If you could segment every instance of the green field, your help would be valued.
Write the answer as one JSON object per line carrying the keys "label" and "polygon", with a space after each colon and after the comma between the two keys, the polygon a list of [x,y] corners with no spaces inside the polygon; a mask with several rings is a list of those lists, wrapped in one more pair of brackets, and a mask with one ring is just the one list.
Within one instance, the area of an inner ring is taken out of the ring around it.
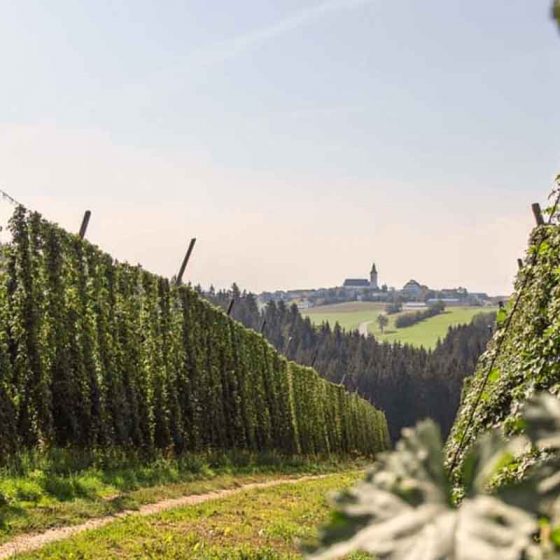
{"label": "green field", "polygon": [[302,311],[302,316],[308,316],[314,324],[318,325],[324,322],[329,322],[332,327],[337,321],[343,329],[348,330],[355,330],[362,322],[375,320],[379,314],[384,312],[385,304],[372,302],[349,302],[345,303],[321,306]]}
{"label": "green field", "polygon": [[297,476],[325,474],[361,468],[364,461],[327,458],[288,457],[275,454],[249,454],[244,452],[193,454],[176,459],[162,457],[151,462],[133,461],[112,466],[93,465],[80,470],[77,461],[72,463],[71,456],[59,451],[50,458],[22,458],[25,467],[13,472],[8,468],[0,468],[0,546],[21,534],[38,532],[57,527],[78,525],[91,519],[134,509],[166,499],[235,487],[244,484]]}
{"label": "green field", "polygon": [[[370,302],[350,302],[318,307],[302,311],[303,315],[310,318],[313,323],[318,325],[328,321],[332,326],[337,322],[346,330],[358,329],[359,325],[368,321],[367,331],[382,341],[406,343],[427,348],[434,348],[438,339],[445,337],[449,327],[453,325],[468,324],[474,316],[482,312],[494,312],[496,308],[463,307],[449,307],[443,314],[433,317],[409,327],[397,329],[394,324],[395,319],[399,314],[389,316],[389,324],[385,329],[385,334],[381,333],[376,320],[378,315],[384,312],[385,304]],[[406,310],[402,313],[412,312],[410,310]]]}
{"label": "green field", "polygon": [[[117,558],[124,560],[145,558],[168,560],[172,559],[239,560],[290,560],[302,558],[298,551],[298,539],[309,539],[315,537],[318,526],[326,521],[330,510],[326,497],[329,492],[349,486],[362,476],[359,471],[330,475],[324,478],[268,488],[247,491],[228,497],[144,517],[133,515],[102,528],[86,532],[64,541],[50,545],[36,552],[16,556],[19,560],[35,558],[64,560],[72,558],[83,560]],[[352,559],[364,558],[364,555],[353,555]]]}

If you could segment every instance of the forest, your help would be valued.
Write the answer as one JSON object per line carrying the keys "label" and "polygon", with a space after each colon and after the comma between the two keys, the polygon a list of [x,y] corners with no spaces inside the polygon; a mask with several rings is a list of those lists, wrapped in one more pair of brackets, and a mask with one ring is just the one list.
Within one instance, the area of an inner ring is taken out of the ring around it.
{"label": "forest", "polygon": [[429,417],[438,423],[445,436],[450,430],[459,404],[464,379],[473,373],[478,359],[492,335],[496,313],[482,313],[469,324],[451,327],[446,337],[431,351],[397,343],[378,342],[374,337],[365,338],[356,331],[347,333],[337,325],[324,324],[319,328],[314,327],[308,318],[303,318],[295,305],[288,307],[282,302],[271,302],[260,312],[254,294],[240,290],[235,283],[230,290],[210,291],[203,294],[211,301],[227,310],[233,300],[231,315],[248,327],[260,331],[281,352],[298,363],[311,364],[328,380],[343,384],[351,391],[356,391],[386,413],[392,440],[397,439],[403,427],[414,425],[419,419]]}

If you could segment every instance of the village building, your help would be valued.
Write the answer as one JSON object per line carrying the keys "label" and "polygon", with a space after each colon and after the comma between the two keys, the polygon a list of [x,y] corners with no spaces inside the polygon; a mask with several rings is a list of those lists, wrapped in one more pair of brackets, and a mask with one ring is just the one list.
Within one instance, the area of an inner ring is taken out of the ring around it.
{"label": "village building", "polygon": [[258,302],[261,307],[269,301],[282,301],[288,304],[294,303],[302,310],[321,305],[354,301],[368,301],[391,302],[398,301],[411,308],[420,308],[440,302],[450,306],[458,305],[477,306],[490,305],[494,302],[487,294],[479,292],[469,293],[464,287],[437,289],[432,289],[413,279],[409,280],[400,290],[383,285],[380,289],[377,266],[373,263],[370,271],[369,278],[346,278],[341,286],[315,289],[300,289],[284,291],[264,292],[259,295]]}
{"label": "village building", "polygon": [[349,278],[345,280],[343,284],[343,288],[354,288],[358,289],[369,288],[369,281],[366,279],[359,279]]}
{"label": "village building", "polygon": [[423,298],[424,292],[428,289],[415,280],[411,279],[404,285],[401,291],[401,294],[408,299],[415,300]]}
{"label": "village building", "polygon": [[378,281],[378,276],[377,269],[375,263],[373,263],[371,268],[369,280],[364,278],[365,279],[357,278],[347,278],[343,284],[343,288],[356,289],[362,289],[379,290]]}
{"label": "village building", "polygon": [[429,305],[433,305],[437,303],[442,303],[448,306],[458,306],[465,305],[465,301],[457,298],[450,298],[441,297],[437,298],[430,298],[425,301]]}

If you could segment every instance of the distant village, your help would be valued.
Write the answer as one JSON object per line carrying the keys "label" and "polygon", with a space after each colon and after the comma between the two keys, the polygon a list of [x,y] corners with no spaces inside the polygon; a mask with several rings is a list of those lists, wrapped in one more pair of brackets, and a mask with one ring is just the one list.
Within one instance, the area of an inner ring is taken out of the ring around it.
{"label": "distant village", "polygon": [[397,302],[406,304],[410,307],[423,307],[441,301],[447,306],[492,306],[504,297],[491,297],[487,294],[482,292],[470,292],[464,287],[437,289],[433,289],[413,279],[409,280],[401,289],[389,287],[385,284],[379,286],[378,271],[374,262],[370,271],[369,278],[346,278],[340,287],[312,289],[301,289],[284,291],[264,292],[258,296],[259,303],[264,304],[270,301],[282,301],[290,304],[295,303],[301,310],[321,305],[354,301]]}

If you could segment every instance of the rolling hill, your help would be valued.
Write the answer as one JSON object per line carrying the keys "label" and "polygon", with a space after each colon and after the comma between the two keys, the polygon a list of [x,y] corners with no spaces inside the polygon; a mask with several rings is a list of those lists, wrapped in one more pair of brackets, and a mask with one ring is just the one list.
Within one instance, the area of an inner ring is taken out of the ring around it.
{"label": "rolling hill", "polygon": [[442,314],[425,320],[415,325],[404,328],[397,328],[394,323],[395,319],[399,314],[389,316],[389,324],[382,333],[377,323],[377,317],[384,312],[385,304],[370,302],[349,302],[331,305],[321,306],[302,311],[303,316],[308,317],[316,326],[327,321],[332,327],[337,321],[343,329],[350,331],[360,329],[363,334],[366,328],[368,333],[374,335],[379,341],[398,342],[428,349],[433,349],[439,340],[443,339],[448,331],[449,327],[469,323],[477,315],[483,312],[493,312],[497,308],[461,307],[450,307]]}

